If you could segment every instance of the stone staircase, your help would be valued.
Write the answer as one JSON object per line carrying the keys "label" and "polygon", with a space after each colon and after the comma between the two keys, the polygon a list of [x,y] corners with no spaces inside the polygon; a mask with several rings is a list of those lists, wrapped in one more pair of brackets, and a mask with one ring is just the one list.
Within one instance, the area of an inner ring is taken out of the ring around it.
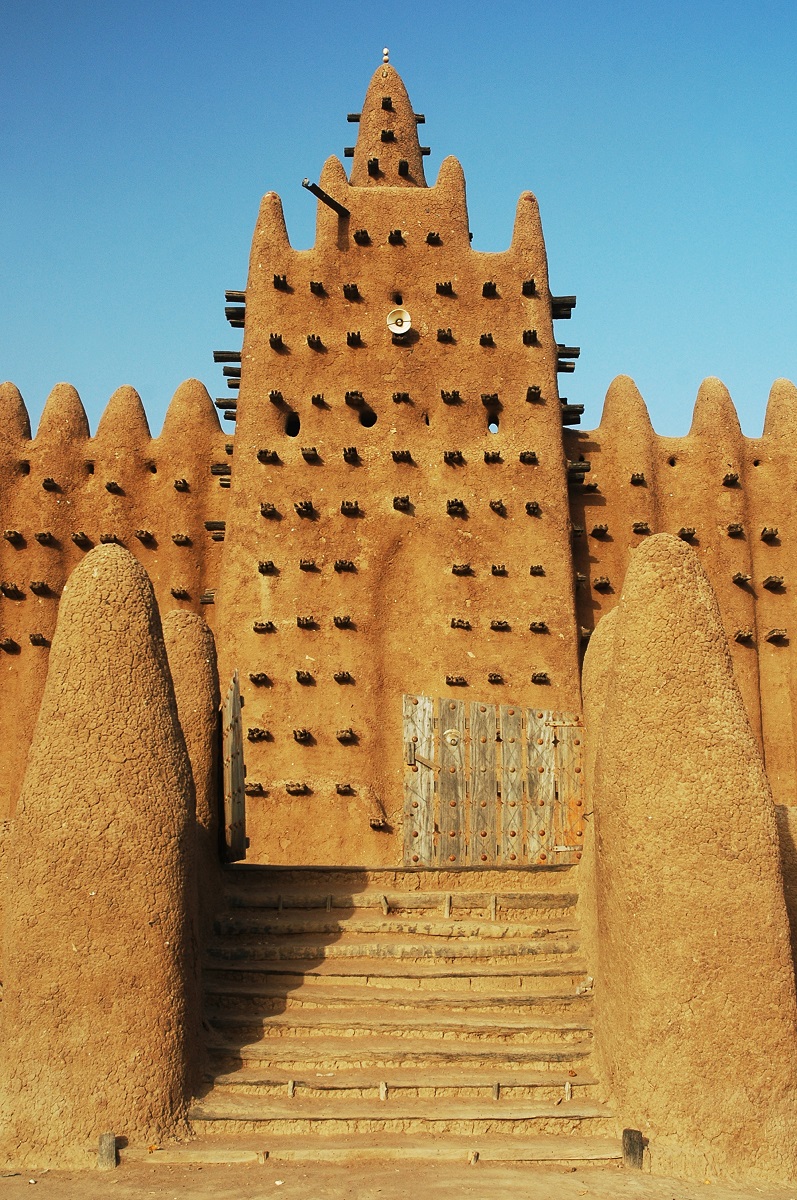
{"label": "stone staircase", "polygon": [[204,966],[207,1089],[191,1108],[194,1133],[219,1149],[221,1138],[231,1151],[248,1147],[276,1159],[354,1159],[398,1156],[570,1163],[621,1160],[616,1124],[591,1070],[591,994],[580,954],[574,890],[577,868],[558,867],[520,871],[277,868],[242,865],[226,868],[227,907],[219,916]]}

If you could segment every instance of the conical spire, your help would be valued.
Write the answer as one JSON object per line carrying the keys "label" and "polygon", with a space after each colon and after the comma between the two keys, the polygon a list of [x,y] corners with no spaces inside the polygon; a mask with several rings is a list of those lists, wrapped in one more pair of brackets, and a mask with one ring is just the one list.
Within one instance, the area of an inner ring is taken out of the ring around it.
{"label": "conical spire", "polygon": [[374,74],[368,88],[360,117],[358,138],[355,148],[350,183],[355,186],[426,186],[416,118],[405,85],[394,67],[385,61]]}

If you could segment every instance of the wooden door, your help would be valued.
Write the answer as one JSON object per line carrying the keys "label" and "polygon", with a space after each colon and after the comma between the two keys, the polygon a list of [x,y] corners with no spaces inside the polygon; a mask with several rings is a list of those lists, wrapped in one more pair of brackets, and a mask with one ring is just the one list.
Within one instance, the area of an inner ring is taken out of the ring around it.
{"label": "wooden door", "polygon": [[228,862],[243,860],[246,854],[245,808],[245,795],[244,791],[245,771],[243,748],[243,734],[239,678],[237,669],[233,675],[229,688],[221,707],[221,719],[225,857]]}
{"label": "wooden door", "polygon": [[405,749],[404,805],[404,861],[406,865],[482,866],[574,863],[580,859],[583,838],[582,725],[577,714],[439,698],[403,696],[403,733]]}

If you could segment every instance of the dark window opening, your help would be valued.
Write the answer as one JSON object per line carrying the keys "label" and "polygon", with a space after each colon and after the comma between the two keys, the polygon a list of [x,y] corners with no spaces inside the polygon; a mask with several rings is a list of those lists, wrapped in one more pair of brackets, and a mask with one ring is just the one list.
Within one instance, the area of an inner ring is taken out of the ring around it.
{"label": "dark window opening", "polygon": [[366,428],[372,428],[376,423],[378,418],[376,413],[372,409],[366,408],[360,412],[359,419],[361,425]]}
{"label": "dark window opening", "polygon": [[284,428],[285,434],[290,437],[295,437],[299,434],[301,425],[299,415],[295,412],[289,412],[286,417]]}

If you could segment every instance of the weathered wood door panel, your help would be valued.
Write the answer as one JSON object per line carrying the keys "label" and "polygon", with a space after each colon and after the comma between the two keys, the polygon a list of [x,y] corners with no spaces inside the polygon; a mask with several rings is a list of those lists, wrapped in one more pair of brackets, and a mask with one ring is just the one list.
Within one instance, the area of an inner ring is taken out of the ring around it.
{"label": "weathered wood door panel", "polygon": [[229,862],[243,860],[246,854],[245,807],[245,771],[243,745],[243,734],[239,678],[237,669],[233,675],[230,685],[221,707],[222,761],[223,783],[225,858]]}
{"label": "weathered wood door panel", "polygon": [[403,697],[403,733],[405,748],[404,819],[404,862],[409,865],[470,865],[474,866],[571,863],[580,860],[583,837],[583,779],[582,772],[583,728],[576,714],[475,702],[469,705],[449,698]]}

